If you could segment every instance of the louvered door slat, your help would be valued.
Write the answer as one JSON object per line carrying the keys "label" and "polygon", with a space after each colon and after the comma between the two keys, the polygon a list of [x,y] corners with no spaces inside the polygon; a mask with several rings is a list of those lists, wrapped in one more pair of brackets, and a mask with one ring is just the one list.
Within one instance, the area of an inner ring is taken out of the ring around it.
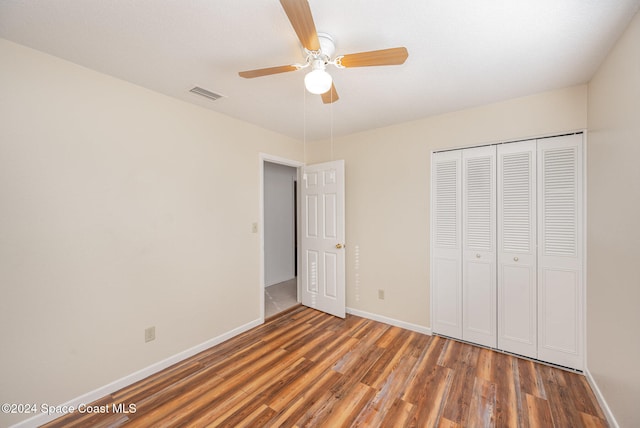
{"label": "louvered door slat", "polygon": [[491,347],[496,347],[496,231],[496,147],[490,146],[463,150],[463,298],[463,339]]}
{"label": "louvered door slat", "polygon": [[582,223],[582,135],[571,135],[538,140],[539,208],[538,214],[540,218],[538,260],[538,331],[539,339],[538,354],[540,359],[581,370],[583,363],[582,353],[583,341],[582,335],[583,317],[582,241],[581,237]]}
{"label": "louvered door slat", "polygon": [[454,248],[459,245],[458,226],[459,197],[458,193],[459,179],[459,162],[454,159],[452,160],[438,162],[434,165],[435,171],[435,181],[436,185],[435,192],[436,205],[435,214],[435,226],[436,246],[443,248]]}
{"label": "louvered door slat", "polygon": [[504,350],[533,358],[537,358],[536,291],[536,173],[536,141],[532,140],[498,146],[498,348]]}
{"label": "louvered door slat", "polygon": [[[542,149],[542,190],[541,195],[543,207],[542,216],[542,249],[544,255],[577,256],[578,214],[578,202],[577,186],[578,176],[578,146],[563,148],[552,148]],[[553,141],[542,141],[543,147]]]}
{"label": "louvered door slat", "polygon": [[491,219],[493,211],[492,203],[493,183],[493,177],[492,168],[495,168],[494,159],[492,156],[484,156],[476,158],[469,158],[465,160],[465,177],[466,195],[465,199],[466,211],[466,225],[465,229],[466,237],[466,247],[470,249],[478,249],[491,250],[493,246],[493,237],[494,231]]}
{"label": "louvered door slat", "polygon": [[433,313],[433,332],[456,338],[462,338],[462,284],[461,247],[462,243],[461,232],[461,153],[454,151],[433,154],[432,159],[432,232],[433,236],[431,254],[431,283],[433,299],[432,307]]}

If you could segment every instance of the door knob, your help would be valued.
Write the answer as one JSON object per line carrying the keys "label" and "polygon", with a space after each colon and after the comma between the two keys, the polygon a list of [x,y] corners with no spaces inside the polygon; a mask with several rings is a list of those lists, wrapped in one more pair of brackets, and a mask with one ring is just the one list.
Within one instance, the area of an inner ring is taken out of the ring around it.
{"label": "door knob", "polygon": [[334,246],[338,249],[340,249],[344,247],[344,245],[339,243]]}
{"label": "door knob", "polygon": [[476,256],[476,258],[480,258],[481,256],[481,254],[477,253]]}
{"label": "door knob", "polygon": [[515,256],[513,260],[517,262],[519,259],[517,256],[516,257]]}

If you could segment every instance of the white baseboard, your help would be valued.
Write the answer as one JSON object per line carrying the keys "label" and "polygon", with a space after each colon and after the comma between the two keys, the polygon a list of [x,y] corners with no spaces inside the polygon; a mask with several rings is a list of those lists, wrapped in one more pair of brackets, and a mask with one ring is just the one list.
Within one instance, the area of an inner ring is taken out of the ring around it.
{"label": "white baseboard", "polygon": [[[87,404],[92,402],[132,384],[164,369],[172,365],[197,354],[211,347],[221,343],[231,338],[263,323],[263,320],[257,319],[193,347],[167,358],[94,390],[73,399],[60,406],[72,406],[77,409],[80,404]],[[42,413],[31,418],[27,419],[12,426],[12,428],[34,428],[53,420],[65,414],[50,414]]]}
{"label": "white baseboard", "polygon": [[609,424],[612,428],[618,428],[620,427],[606,401],[595,380],[587,368],[584,371],[585,376],[595,395],[606,417]]}
{"label": "white baseboard", "polygon": [[346,308],[346,312],[350,314],[373,320],[420,333],[428,335],[432,335],[432,331],[431,328],[425,327],[418,325],[398,320],[380,315],[367,312],[351,308]]}

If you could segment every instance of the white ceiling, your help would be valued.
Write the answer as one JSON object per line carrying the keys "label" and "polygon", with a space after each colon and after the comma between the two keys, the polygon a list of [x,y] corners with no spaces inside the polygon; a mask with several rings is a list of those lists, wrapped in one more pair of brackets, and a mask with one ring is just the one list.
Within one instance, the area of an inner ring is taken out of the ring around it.
{"label": "white ceiling", "polygon": [[[319,97],[304,92],[303,83],[305,70],[247,80],[239,77],[237,71],[304,62],[301,46],[278,0],[0,0],[0,36],[153,90],[300,139],[317,140],[411,120],[442,113],[587,82],[640,6],[640,0],[309,0],[317,30],[331,34],[336,40],[336,55],[401,46],[408,48],[409,56],[405,65],[346,69],[329,68],[341,100],[325,106]],[[213,102],[188,92],[195,85],[226,96]]]}

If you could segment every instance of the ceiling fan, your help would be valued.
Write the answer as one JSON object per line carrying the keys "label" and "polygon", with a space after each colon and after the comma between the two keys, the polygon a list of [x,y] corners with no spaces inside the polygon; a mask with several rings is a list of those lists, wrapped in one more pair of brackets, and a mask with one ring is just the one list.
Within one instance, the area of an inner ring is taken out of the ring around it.
{"label": "ceiling fan", "polygon": [[309,92],[321,95],[322,101],[326,104],[334,102],[339,98],[331,75],[326,72],[326,66],[330,64],[340,68],[346,68],[370,66],[395,65],[403,64],[408,56],[408,52],[405,47],[401,47],[363,52],[338,56],[332,59],[335,52],[334,40],[328,33],[317,33],[309,5],[307,0],[279,0],[303,47],[306,55],[305,63],[280,66],[251,70],[239,72],[239,76],[245,78],[252,78],[298,70],[310,67],[311,71],[305,76],[305,86]]}

